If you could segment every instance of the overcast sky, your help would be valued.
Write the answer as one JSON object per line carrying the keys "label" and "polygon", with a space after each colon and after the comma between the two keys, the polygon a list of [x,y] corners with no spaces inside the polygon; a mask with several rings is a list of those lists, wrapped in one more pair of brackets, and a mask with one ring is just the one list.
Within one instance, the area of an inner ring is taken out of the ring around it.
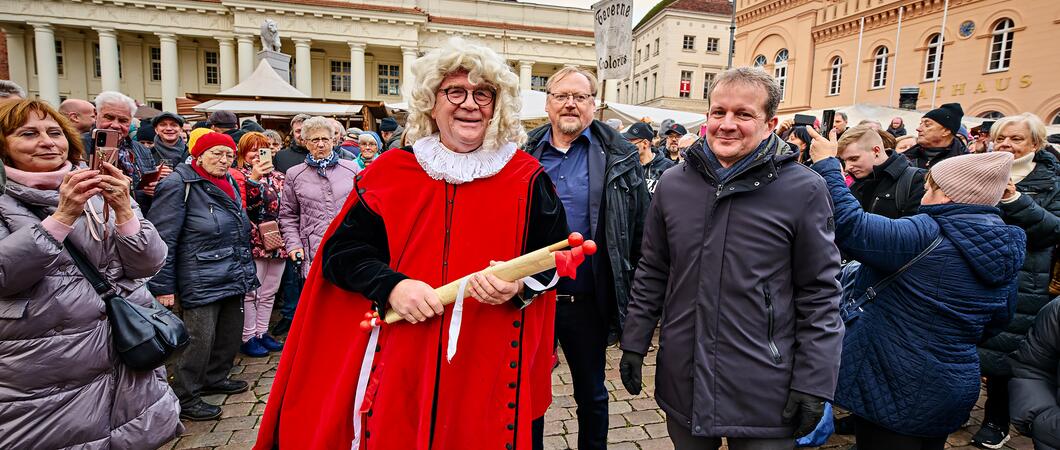
{"label": "overcast sky", "polygon": [[[521,3],[533,3],[572,7],[576,7],[588,9],[599,0],[517,0]],[[634,9],[633,12],[633,24],[636,25],[639,20],[660,0],[633,0]]]}

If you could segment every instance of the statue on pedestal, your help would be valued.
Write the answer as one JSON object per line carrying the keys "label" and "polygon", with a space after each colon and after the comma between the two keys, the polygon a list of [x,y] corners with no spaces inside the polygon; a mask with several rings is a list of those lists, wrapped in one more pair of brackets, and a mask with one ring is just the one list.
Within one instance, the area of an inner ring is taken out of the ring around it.
{"label": "statue on pedestal", "polygon": [[281,45],[277,22],[271,19],[266,19],[262,24],[260,38],[263,50],[267,51],[280,52]]}

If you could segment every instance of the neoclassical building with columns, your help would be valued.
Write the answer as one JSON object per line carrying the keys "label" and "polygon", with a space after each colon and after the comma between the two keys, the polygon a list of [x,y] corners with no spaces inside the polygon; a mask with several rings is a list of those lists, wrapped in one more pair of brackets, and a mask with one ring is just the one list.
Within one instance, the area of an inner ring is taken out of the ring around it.
{"label": "neoclassical building with columns", "polygon": [[566,64],[595,69],[592,15],[589,10],[495,0],[390,0],[370,3],[359,0],[0,0],[0,29],[8,73],[3,73],[4,61],[0,60],[0,77],[16,81],[32,94],[56,104],[66,98],[92,99],[99,91],[116,90],[163,110],[175,111],[177,99],[188,93],[214,93],[237,84],[255,70],[261,24],[268,18],[277,22],[281,37],[281,51],[291,55],[291,82],[297,89],[315,98],[402,102],[405,81],[411,79],[411,64],[419,56],[456,35],[489,46],[508,59],[525,89],[543,89],[547,77]]}
{"label": "neoclassical building with columns", "polygon": [[967,116],[994,117],[1029,112],[1039,115],[1045,122],[1060,125],[1060,91],[1056,79],[1058,51],[1054,41],[1060,34],[1060,0],[949,0],[946,12],[946,0],[736,0],[737,29],[735,51],[739,65],[759,65],[785,82],[781,112],[794,112],[806,109],[836,107],[862,103],[897,106],[902,87],[918,92],[917,108],[922,110],[948,102],[961,102]]}

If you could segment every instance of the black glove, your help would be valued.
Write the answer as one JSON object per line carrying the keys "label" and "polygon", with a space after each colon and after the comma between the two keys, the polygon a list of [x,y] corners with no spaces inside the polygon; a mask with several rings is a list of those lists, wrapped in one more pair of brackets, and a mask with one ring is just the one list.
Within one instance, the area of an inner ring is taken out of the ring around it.
{"label": "black glove", "polygon": [[785,425],[795,424],[796,427],[792,437],[799,438],[807,435],[814,430],[824,414],[824,399],[811,395],[791,390],[782,414],[782,420]]}
{"label": "black glove", "polygon": [[633,395],[639,395],[642,387],[642,368],[644,356],[630,351],[623,351],[619,366],[620,374],[622,382],[627,392]]}

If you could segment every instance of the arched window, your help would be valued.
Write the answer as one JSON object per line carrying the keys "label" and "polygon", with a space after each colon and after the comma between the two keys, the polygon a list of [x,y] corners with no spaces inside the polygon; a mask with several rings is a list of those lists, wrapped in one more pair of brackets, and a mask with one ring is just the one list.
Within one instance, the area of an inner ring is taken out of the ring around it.
{"label": "arched window", "polygon": [[842,70],[842,61],[841,57],[837,56],[832,59],[830,72],[829,85],[829,95],[837,95],[840,93]]}
{"label": "arched window", "polygon": [[759,55],[755,57],[753,64],[754,67],[762,67],[766,65],[767,61],[766,57],[763,55]]}
{"label": "arched window", "polygon": [[1058,111],[1053,117],[1050,124],[1053,125],[1060,125],[1060,111]]}
{"label": "arched window", "polygon": [[941,69],[943,57],[943,48],[941,36],[938,32],[928,37],[925,65],[925,80],[935,80],[941,76]]}
{"label": "arched window", "polygon": [[888,65],[889,57],[889,52],[887,46],[880,46],[874,53],[873,73],[872,82],[872,88],[881,88],[885,86],[887,82]]}
{"label": "arched window", "polygon": [[999,21],[994,27],[992,32],[988,71],[1003,71],[1008,70],[1011,58],[1012,48],[1014,33],[1014,22],[1010,19],[1006,18]]}
{"label": "arched window", "polygon": [[1004,114],[998,111],[994,110],[990,110],[982,113],[977,116],[985,119],[996,120],[1000,119],[1006,116]]}
{"label": "arched window", "polygon": [[781,49],[777,54],[775,58],[774,76],[780,86],[781,94],[781,101],[783,101],[786,85],[787,63],[789,56],[788,49]]}

